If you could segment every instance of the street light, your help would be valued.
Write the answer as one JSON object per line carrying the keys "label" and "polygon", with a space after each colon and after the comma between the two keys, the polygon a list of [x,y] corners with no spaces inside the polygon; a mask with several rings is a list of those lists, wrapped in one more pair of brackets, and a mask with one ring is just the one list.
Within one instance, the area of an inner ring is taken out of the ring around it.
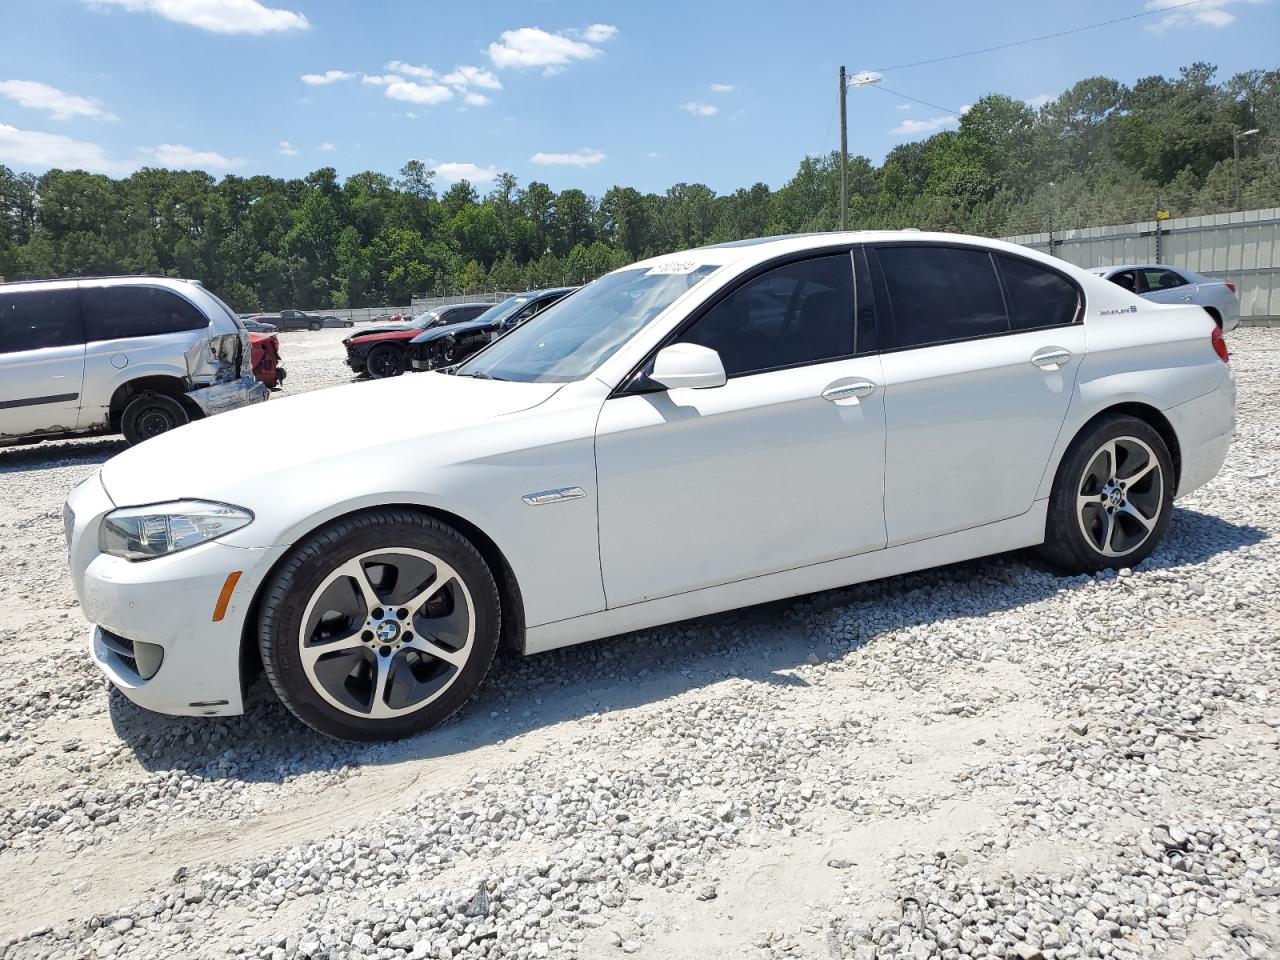
{"label": "street light", "polygon": [[1235,199],[1238,210],[1241,205],[1240,170],[1239,144],[1241,140],[1255,135],[1261,132],[1259,128],[1253,128],[1248,130],[1233,132],[1233,165],[1235,184]]}
{"label": "street light", "polygon": [[841,185],[840,208],[840,228],[843,232],[848,229],[848,195],[847,102],[847,90],[849,86],[868,86],[880,83],[882,77],[875,72],[863,71],[850,78],[847,77],[846,68],[842,65],[839,69],[841,146]]}

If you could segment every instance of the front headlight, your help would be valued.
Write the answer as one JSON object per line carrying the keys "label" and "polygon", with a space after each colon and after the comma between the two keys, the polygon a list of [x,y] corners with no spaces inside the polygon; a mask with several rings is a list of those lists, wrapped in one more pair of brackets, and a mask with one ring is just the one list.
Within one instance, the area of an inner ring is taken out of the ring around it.
{"label": "front headlight", "polygon": [[99,546],[101,552],[133,561],[149,559],[184,550],[221,537],[250,523],[253,519],[252,513],[242,508],[220,503],[188,500],[150,506],[118,509],[106,515],[100,527]]}

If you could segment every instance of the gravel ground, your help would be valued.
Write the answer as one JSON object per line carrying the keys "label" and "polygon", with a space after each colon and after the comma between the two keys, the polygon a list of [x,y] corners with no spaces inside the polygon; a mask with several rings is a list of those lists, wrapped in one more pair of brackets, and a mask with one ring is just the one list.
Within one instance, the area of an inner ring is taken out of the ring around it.
{"label": "gravel ground", "polygon": [[[60,511],[65,490],[122,447],[114,438],[0,450],[0,636],[12,667],[0,676],[0,955],[7,957],[611,957],[1039,958],[1280,957],[1280,555],[1278,330],[1246,329],[1230,337],[1240,383],[1239,436],[1221,477],[1178,504],[1164,546],[1137,570],[1060,579],[1029,553],[1000,556],[528,658],[501,656],[480,696],[442,730],[406,743],[365,748],[323,741],[292,721],[259,682],[244,717],[218,721],[149,716],[111,692],[90,664],[63,557]],[[347,381],[336,330],[282,336],[288,393]]]}

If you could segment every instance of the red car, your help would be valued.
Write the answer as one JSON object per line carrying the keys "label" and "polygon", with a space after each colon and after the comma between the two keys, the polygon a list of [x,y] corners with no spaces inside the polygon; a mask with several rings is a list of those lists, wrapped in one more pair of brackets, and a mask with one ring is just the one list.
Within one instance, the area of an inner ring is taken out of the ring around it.
{"label": "red car", "polygon": [[407,348],[410,341],[427,329],[460,323],[473,319],[490,308],[492,304],[474,303],[442,305],[415,317],[409,323],[398,325],[384,325],[356,333],[342,340],[347,352],[347,365],[358,374],[366,373],[373,378],[397,376],[403,373],[407,366]]}
{"label": "red car", "polygon": [[271,390],[279,389],[286,376],[286,371],[279,363],[279,340],[275,334],[259,333],[250,333],[252,346],[251,351],[252,369],[256,378]]}

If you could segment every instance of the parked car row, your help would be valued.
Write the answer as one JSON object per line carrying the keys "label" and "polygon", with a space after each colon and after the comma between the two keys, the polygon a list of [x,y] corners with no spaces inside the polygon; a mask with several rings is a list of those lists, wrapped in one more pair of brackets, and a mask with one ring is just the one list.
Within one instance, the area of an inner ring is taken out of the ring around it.
{"label": "parked car row", "polygon": [[416,316],[408,324],[393,324],[363,330],[343,340],[347,355],[346,362],[353,371],[378,379],[400,375],[407,370],[432,370],[458,363],[564,297],[577,288],[564,287],[532,291],[516,295],[496,305],[469,303],[442,306]]}
{"label": "parked car row", "polygon": [[1186,269],[1154,264],[1127,264],[1104,267],[1094,267],[1090,271],[1147,300],[1171,304],[1193,304],[1203,307],[1225,333],[1238,327],[1240,317],[1239,302],[1235,284],[1202,275]]}
{"label": "parked car row", "polygon": [[272,331],[267,332],[298,330],[306,329],[316,331],[326,328],[348,328],[354,326],[354,321],[333,316],[312,314],[296,309],[287,309],[276,313],[263,313],[251,315],[246,319],[273,327]]}

